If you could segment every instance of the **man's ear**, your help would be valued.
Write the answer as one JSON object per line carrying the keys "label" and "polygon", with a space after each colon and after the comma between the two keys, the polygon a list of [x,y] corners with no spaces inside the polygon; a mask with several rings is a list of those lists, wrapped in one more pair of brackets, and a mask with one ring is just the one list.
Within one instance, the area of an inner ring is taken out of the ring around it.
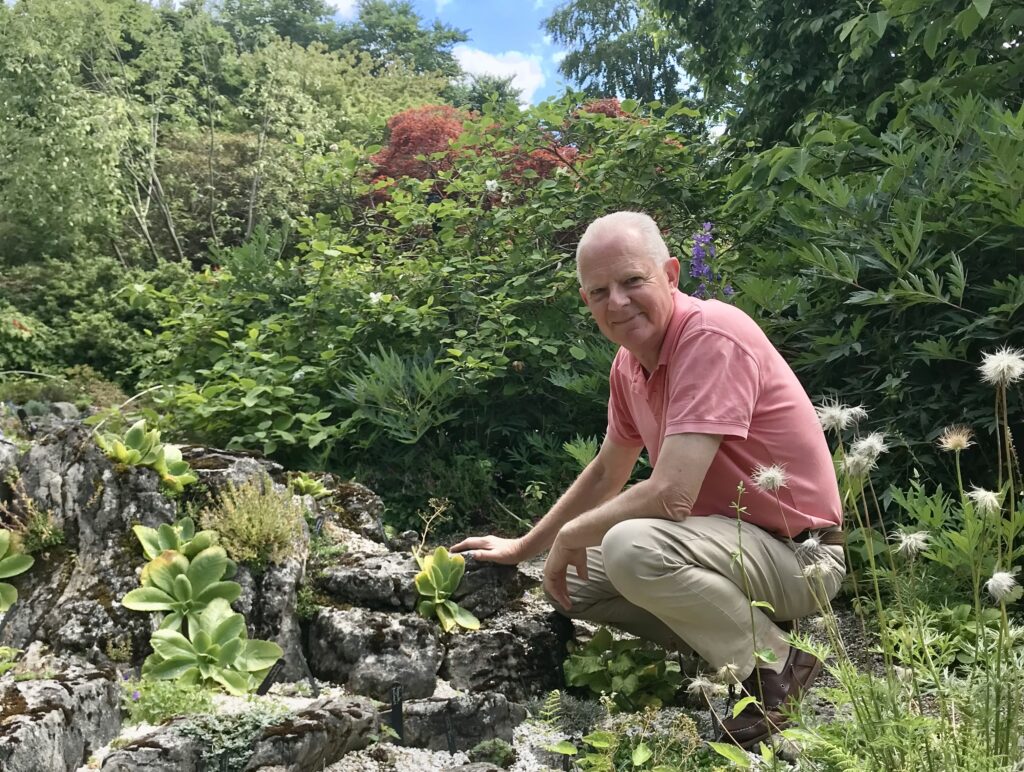
{"label": "man's ear", "polygon": [[581,286],[579,292],[581,298],[585,305],[589,306],[589,301],[586,293]]}
{"label": "man's ear", "polygon": [[679,278],[681,269],[678,258],[674,257],[670,257],[663,265],[670,284],[674,287],[678,287]]}

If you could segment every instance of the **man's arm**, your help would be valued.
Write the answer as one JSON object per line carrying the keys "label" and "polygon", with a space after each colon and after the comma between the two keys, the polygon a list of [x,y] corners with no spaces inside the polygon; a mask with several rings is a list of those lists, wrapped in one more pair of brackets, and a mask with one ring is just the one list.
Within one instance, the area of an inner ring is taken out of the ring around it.
{"label": "man's arm", "polygon": [[472,537],[452,546],[451,552],[472,551],[475,558],[501,563],[512,564],[532,558],[548,549],[563,526],[574,518],[601,505],[619,493],[628,480],[640,452],[640,448],[620,445],[606,438],[596,456],[542,519],[524,536],[517,539],[504,539],[494,536]]}
{"label": "man's arm", "polygon": [[557,532],[544,567],[544,587],[567,611],[571,607],[566,578],[567,567],[572,564],[581,579],[588,580],[586,548],[600,544],[604,536],[615,524],[630,519],[649,517],[682,520],[689,516],[707,471],[713,460],[721,441],[721,435],[681,434],[665,437],[657,465],[650,478],[635,485],[563,525]]}
{"label": "man's arm", "polygon": [[568,523],[557,534],[564,547],[574,549],[599,545],[605,533],[614,525],[625,520],[646,517],[681,520],[689,516],[706,474],[718,450],[721,440],[721,435],[687,433],[665,437],[657,465],[649,479],[638,483]]}

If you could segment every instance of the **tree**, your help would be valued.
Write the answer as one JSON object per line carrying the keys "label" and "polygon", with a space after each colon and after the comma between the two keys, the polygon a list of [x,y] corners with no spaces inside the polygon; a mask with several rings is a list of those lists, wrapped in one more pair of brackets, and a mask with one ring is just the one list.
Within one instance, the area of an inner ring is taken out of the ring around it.
{"label": "tree", "polygon": [[569,0],[544,21],[544,27],[557,43],[567,46],[570,50],[559,65],[559,71],[580,86],[588,95],[598,97],[617,97],[673,103],[681,100],[681,54],[685,45],[679,36],[667,30],[666,25],[645,4],[619,0]]}
{"label": "tree", "polygon": [[512,86],[513,76],[505,78],[496,75],[471,75],[462,81],[451,84],[444,90],[443,95],[446,101],[456,107],[478,112],[482,112],[485,105],[493,101],[500,110],[509,105],[518,105],[521,98],[521,90]]}
{"label": "tree", "polygon": [[439,73],[451,78],[461,75],[462,71],[452,52],[453,45],[468,40],[466,33],[435,20],[432,26],[424,28],[422,19],[407,0],[361,0],[358,17],[352,24],[338,26],[329,43],[333,49],[350,45],[372,56],[375,61],[386,63],[402,63],[417,73]]}
{"label": "tree", "polygon": [[847,112],[882,126],[905,100],[939,85],[940,79],[961,93],[969,90],[1019,104],[1024,69],[1020,41],[1024,12],[1017,0],[995,2],[887,0],[869,14],[857,0],[655,0],[687,47],[684,65],[712,103],[735,108],[736,114],[730,121],[731,131],[746,138],[758,138],[768,144],[787,137],[789,131],[810,111]]}
{"label": "tree", "polygon": [[267,41],[268,32],[304,46],[314,42],[323,42],[328,39],[334,27],[334,23],[330,19],[332,12],[330,5],[324,0],[222,0],[219,18],[242,48],[252,49]]}

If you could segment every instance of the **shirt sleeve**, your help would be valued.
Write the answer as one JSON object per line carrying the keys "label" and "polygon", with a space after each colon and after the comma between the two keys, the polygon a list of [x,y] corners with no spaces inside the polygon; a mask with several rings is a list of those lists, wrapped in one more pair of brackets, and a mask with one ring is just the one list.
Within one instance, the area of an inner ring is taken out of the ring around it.
{"label": "shirt sleeve", "polygon": [[609,378],[610,394],[608,405],[608,420],[607,435],[614,442],[620,445],[632,447],[644,446],[644,442],[631,414],[628,395],[630,387],[627,376],[622,372],[619,366],[619,356],[617,355],[612,365]]}
{"label": "shirt sleeve", "polygon": [[666,436],[684,433],[720,434],[729,439],[746,439],[760,391],[760,371],[756,361],[741,344],[730,336],[713,330],[701,330],[679,342],[670,362],[669,382],[666,397]]}

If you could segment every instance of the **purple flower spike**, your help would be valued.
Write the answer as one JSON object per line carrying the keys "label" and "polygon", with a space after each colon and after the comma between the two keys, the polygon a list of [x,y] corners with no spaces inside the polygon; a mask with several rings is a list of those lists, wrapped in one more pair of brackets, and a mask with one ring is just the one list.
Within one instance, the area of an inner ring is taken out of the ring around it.
{"label": "purple flower spike", "polygon": [[705,232],[710,232],[713,228],[713,223],[709,222],[704,222],[702,227]]}
{"label": "purple flower spike", "polygon": [[726,284],[723,289],[723,292],[726,296],[730,296],[734,294],[734,290],[731,284]]}
{"label": "purple flower spike", "polygon": [[131,696],[133,701],[137,701],[141,698],[141,694],[140,691],[136,690],[134,691],[133,691]]}

